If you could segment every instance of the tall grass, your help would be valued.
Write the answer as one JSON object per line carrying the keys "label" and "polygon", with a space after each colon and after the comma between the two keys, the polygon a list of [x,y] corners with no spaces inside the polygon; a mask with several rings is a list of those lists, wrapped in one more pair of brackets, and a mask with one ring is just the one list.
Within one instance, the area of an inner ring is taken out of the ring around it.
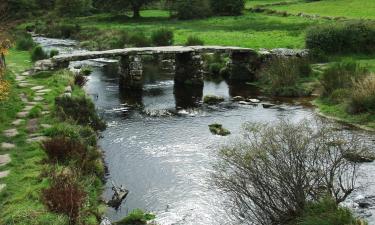
{"label": "tall grass", "polygon": [[365,77],[365,78],[358,81],[354,81],[353,87],[350,93],[350,102],[348,110],[352,113],[374,112],[375,112],[375,76],[373,73],[372,75]]}

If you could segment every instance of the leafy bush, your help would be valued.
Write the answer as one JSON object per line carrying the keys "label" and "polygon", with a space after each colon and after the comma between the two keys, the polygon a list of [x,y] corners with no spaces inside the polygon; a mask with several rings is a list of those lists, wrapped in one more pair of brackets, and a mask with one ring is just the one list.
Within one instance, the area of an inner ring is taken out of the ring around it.
{"label": "leafy bush", "polygon": [[59,51],[55,49],[52,49],[49,54],[49,57],[52,58],[55,56],[57,56],[59,53]]}
{"label": "leafy bush", "polygon": [[90,0],[56,0],[56,10],[59,15],[64,16],[76,16],[87,15],[90,11],[92,8],[92,1]]}
{"label": "leafy bush", "polygon": [[79,73],[85,76],[89,76],[93,71],[92,67],[90,66],[84,65],[86,66],[84,66],[81,68]]}
{"label": "leafy bush", "polygon": [[156,46],[168,46],[173,45],[174,40],[174,36],[173,31],[168,29],[163,28],[153,32],[151,37],[152,43]]}
{"label": "leafy bush", "polygon": [[212,10],[214,14],[219,15],[240,15],[244,9],[245,7],[245,0],[210,0],[210,5]]}
{"label": "leafy bush", "polygon": [[350,93],[350,97],[349,112],[353,113],[374,112],[375,112],[375,75],[370,75],[363,79],[356,81],[354,81],[353,87]]}
{"label": "leafy bush", "polygon": [[119,222],[116,223],[116,225],[146,225],[148,221],[155,219],[155,217],[153,214],[145,213],[142,210],[138,209],[133,210],[128,216]]}
{"label": "leafy bush", "polygon": [[211,14],[211,10],[209,2],[209,0],[176,0],[174,4],[172,10],[175,12],[175,16],[179,19],[184,20],[200,18],[204,18],[210,16]]}
{"label": "leafy bush", "polygon": [[345,61],[343,62],[335,63],[325,70],[322,75],[320,81],[323,88],[323,97],[330,97],[333,92],[338,89],[345,89],[353,87],[353,80],[357,80],[367,75],[368,73],[367,69],[361,66],[357,63],[353,61]]}
{"label": "leafy bush", "polygon": [[31,35],[27,33],[23,34],[17,39],[16,44],[16,48],[19,50],[23,50],[25,51],[30,50],[36,45],[34,41],[33,40]]}
{"label": "leafy bush", "polygon": [[307,32],[306,39],[306,47],[310,49],[318,50],[322,51],[326,53],[334,54],[341,53],[371,53],[375,52],[375,23],[367,21],[349,21],[351,22],[329,24],[321,25],[312,28]]}
{"label": "leafy bush", "polygon": [[85,146],[80,141],[76,139],[72,139],[68,137],[62,136],[56,136],[42,143],[43,148],[48,156],[49,159],[53,162],[65,163],[70,160],[75,159],[83,159],[86,154],[87,150]]}
{"label": "leafy bush", "polygon": [[129,43],[136,47],[147,47],[151,46],[151,41],[144,33],[140,32],[135,32],[130,38]]}
{"label": "leafy bush", "polygon": [[299,84],[300,78],[309,76],[311,72],[311,68],[307,60],[292,57],[290,58],[278,58],[271,60],[264,70],[261,78],[263,83],[264,83],[268,86],[267,89],[272,95],[288,97],[303,96],[309,95],[311,92],[311,90],[307,90]]}
{"label": "leafy bush", "polygon": [[82,87],[86,84],[88,80],[84,74],[80,73],[79,73],[75,75],[74,78],[74,84],[80,87]]}
{"label": "leafy bush", "polygon": [[81,127],[83,126],[74,125],[67,123],[57,123],[51,128],[50,128],[45,131],[45,135],[53,138],[54,137],[58,137],[62,136],[84,143],[84,144],[92,147],[96,147],[97,143],[97,139],[95,131],[90,127],[86,126]]}
{"label": "leafy bush", "polygon": [[93,104],[91,100],[84,96],[76,97],[71,97],[63,96],[55,98],[56,111],[57,115],[64,119],[70,119],[76,122],[81,125],[87,125],[91,127],[96,130],[100,130],[105,129],[105,124],[99,117],[96,113],[95,105]]}
{"label": "leafy bush", "polygon": [[70,224],[74,225],[78,223],[81,210],[85,202],[86,198],[86,194],[82,186],[79,184],[77,176],[69,172],[64,171],[57,174],[53,173],[51,179],[51,185],[49,188],[42,190],[42,196],[44,203],[50,211],[68,216]]}
{"label": "leafy bush", "polygon": [[204,41],[199,38],[200,37],[194,36],[189,36],[185,44],[185,46],[197,46],[204,45]]}
{"label": "leafy bush", "polygon": [[46,36],[48,37],[57,38],[75,38],[81,32],[81,28],[80,25],[76,24],[72,24],[68,22],[60,21],[62,22],[48,21],[44,23],[42,22],[36,22],[35,26],[36,32],[37,33],[41,33]]}
{"label": "leafy bush", "polygon": [[42,60],[48,58],[48,56],[46,52],[45,52],[41,46],[37,46],[32,50],[31,54],[31,58],[33,62],[40,60]]}

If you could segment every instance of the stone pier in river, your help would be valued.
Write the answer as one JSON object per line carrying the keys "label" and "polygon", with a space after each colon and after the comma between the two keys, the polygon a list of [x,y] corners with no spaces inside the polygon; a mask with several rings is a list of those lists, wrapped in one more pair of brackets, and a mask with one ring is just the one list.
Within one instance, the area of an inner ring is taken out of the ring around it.
{"label": "stone pier in river", "polygon": [[173,59],[175,76],[174,79],[176,84],[182,84],[199,86],[203,86],[203,64],[202,55],[208,53],[224,53],[230,55],[230,62],[228,66],[229,80],[234,81],[253,81],[255,78],[255,73],[264,60],[275,55],[289,56],[302,56],[308,53],[304,50],[287,50],[289,49],[280,50],[262,51],[258,52],[250,48],[211,46],[167,46],[165,47],[155,47],[133,48],[118,49],[103,51],[97,51],[85,52],[55,56],[51,59],[38,62],[36,66],[41,68],[42,70],[68,67],[70,61],[79,61],[91,59],[106,58],[115,58],[119,59],[120,65],[120,86],[124,89],[142,89],[143,83],[143,74],[142,55],[148,55],[157,56],[160,58],[166,58]]}

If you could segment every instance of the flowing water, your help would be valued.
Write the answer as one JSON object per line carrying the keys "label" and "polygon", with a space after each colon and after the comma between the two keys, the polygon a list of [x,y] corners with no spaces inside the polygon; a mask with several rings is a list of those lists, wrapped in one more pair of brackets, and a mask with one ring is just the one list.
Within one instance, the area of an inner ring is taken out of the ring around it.
{"label": "flowing water", "polygon": [[[231,214],[231,209],[226,202],[227,197],[214,188],[210,182],[210,177],[218,148],[225,143],[235,140],[241,136],[241,125],[246,122],[262,122],[271,123],[283,118],[295,122],[305,119],[314,120],[316,116],[312,107],[307,107],[304,100],[296,100],[292,102],[278,101],[266,98],[260,95],[256,88],[246,85],[229,85],[224,81],[205,81],[203,92],[199,90],[193,90],[174,87],[173,76],[150,69],[145,70],[145,81],[143,93],[125,93],[119,89],[118,75],[112,71],[105,61],[89,62],[96,66],[85,88],[87,92],[93,99],[100,113],[108,123],[108,128],[101,134],[100,145],[104,152],[106,165],[108,166],[108,180],[104,197],[107,201],[113,195],[111,181],[124,186],[131,192],[118,210],[108,208],[107,215],[111,220],[116,221],[122,218],[134,209],[138,208],[153,212],[157,215],[157,222],[163,225],[198,225],[237,224]],[[358,183],[363,187],[354,193],[346,203],[352,207],[354,200],[375,195],[375,187],[373,176],[375,172],[375,163],[366,163],[361,168],[361,176]],[[36,40],[48,49],[57,48],[63,53],[76,51],[75,42],[61,40],[40,38]],[[240,105],[229,100],[236,95],[262,99],[262,103],[273,103],[272,107],[265,107],[261,104],[251,105]],[[212,107],[203,106],[197,102],[207,93],[225,97],[226,101],[218,106]],[[221,123],[233,133],[229,136],[225,137],[212,135],[207,126],[213,123]],[[364,140],[373,144],[374,136],[365,132],[348,129],[348,132],[355,132],[363,136]],[[355,210],[362,215],[367,215],[371,225],[375,224],[375,220],[371,213],[375,213],[374,208],[363,211]]]}

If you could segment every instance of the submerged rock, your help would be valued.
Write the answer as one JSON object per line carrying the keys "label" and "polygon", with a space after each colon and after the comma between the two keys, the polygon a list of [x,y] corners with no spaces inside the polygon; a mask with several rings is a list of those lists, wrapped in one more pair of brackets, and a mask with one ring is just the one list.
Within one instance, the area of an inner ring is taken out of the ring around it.
{"label": "submerged rock", "polygon": [[207,95],[205,96],[204,97],[203,102],[206,104],[211,105],[220,104],[218,103],[224,102],[225,99],[223,97],[212,95]]}
{"label": "submerged rock", "polygon": [[215,124],[217,123],[209,125],[210,132],[215,135],[226,136],[232,133],[228,130],[224,128],[223,127],[221,124]]}
{"label": "submerged rock", "polygon": [[344,156],[347,160],[352,162],[359,163],[373,162],[375,159],[375,154],[371,152],[367,152],[359,154],[357,153],[346,153]]}
{"label": "submerged rock", "polygon": [[236,96],[231,99],[234,101],[239,101],[237,102],[241,101],[245,101],[245,98],[241,96]]}

